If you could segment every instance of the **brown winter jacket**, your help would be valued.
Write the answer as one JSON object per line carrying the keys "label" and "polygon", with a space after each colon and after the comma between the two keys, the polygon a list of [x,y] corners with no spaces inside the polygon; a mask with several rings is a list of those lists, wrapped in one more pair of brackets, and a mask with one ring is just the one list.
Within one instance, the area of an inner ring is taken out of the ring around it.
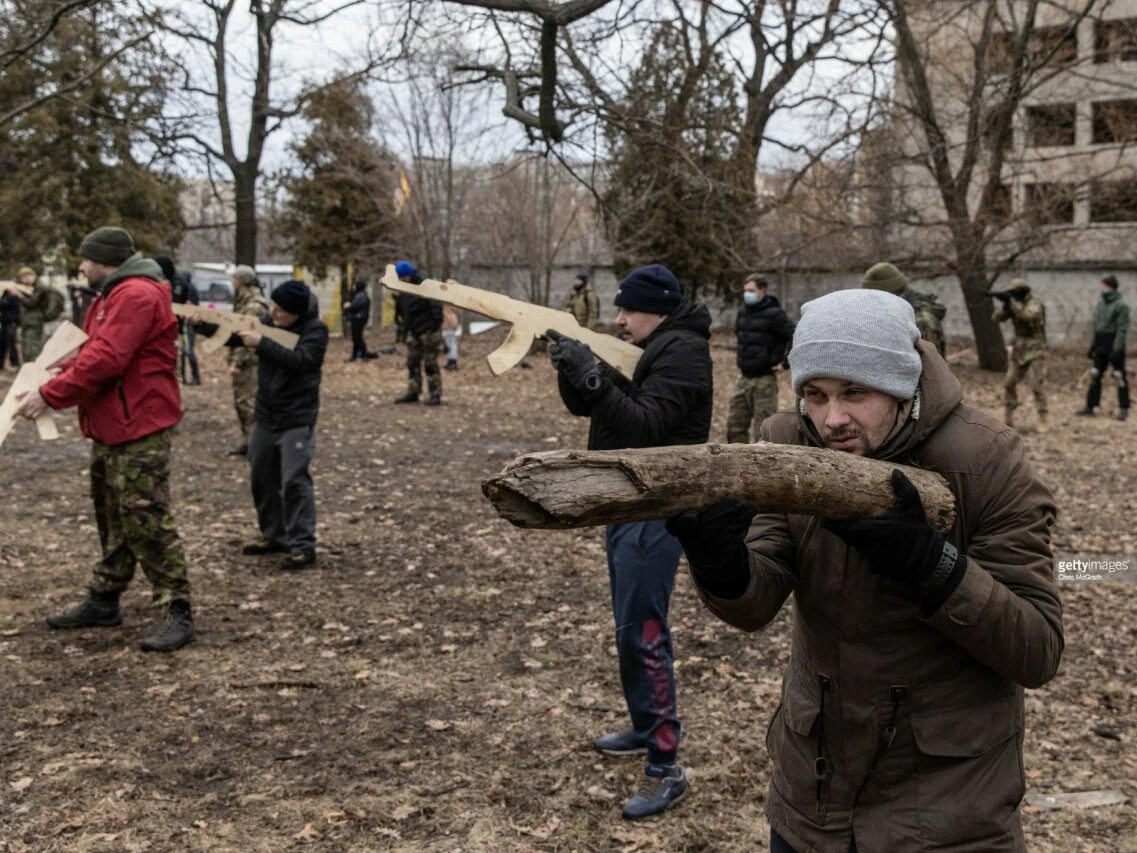
{"label": "brown winter jacket", "polygon": [[[1039,687],[1055,675],[1063,647],[1061,605],[1053,577],[1050,533],[1056,511],[1051,494],[1033,472],[1018,434],[995,419],[962,403],[960,384],[930,344],[920,343],[923,370],[918,407],[880,457],[939,471],[957,497],[957,521],[947,537],[968,559],[964,580],[936,612],[923,614],[911,588],[872,573],[858,554],[811,516],[757,515],[748,535],[751,577],[747,591],[735,601],[703,596],[711,610],[730,624],[753,632],[769,623],[792,592],[795,602],[791,657],[783,681],[782,701],[769,726],[766,743],[775,765],[765,811],[770,823],[797,851],[848,851],[853,837],[861,851],[1020,851],[1024,845],[1018,809],[1023,793],[1024,687]],[[820,438],[805,417],[785,412],[765,421],[762,438],[782,444],[821,445]]]}

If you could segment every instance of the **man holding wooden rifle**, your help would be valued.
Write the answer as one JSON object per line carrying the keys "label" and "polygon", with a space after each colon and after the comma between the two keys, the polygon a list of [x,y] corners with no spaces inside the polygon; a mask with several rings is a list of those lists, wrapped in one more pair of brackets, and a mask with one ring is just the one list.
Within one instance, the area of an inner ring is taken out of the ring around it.
{"label": "man holding wooden rifle", "polygon": [[1022,850],[1019,806],[1023,793],[1024,688],[1039,688],[1055,675],[1063,647],[1062,608],[1054,581],[1050,534],[1056,512],[1052,496],[1032,469],[1016,431],[961,401],[961,385],[932,345],[920,340],[912,307],[896,296],[875,289],[832,292],[804,306],[788,359],[799,412],[774,415],[763,423],[762,438],[778,443],[821,447],[930,469],[944,476],[957,500],[956,522],[945,537],[928,524],[918,491],[899,470],[893,471],[894,506],[881,516],[841,521],[798,515],[758,514],[744,501],[728,499],[699,513],[685,513],[667,524],[682,543],[701,596],[711,611],[730,624],[752,632],[770,623],[790,595],[795,598],[792,652],[784,677],[782,699],[766,736],[774,770],[766,802],[773,851],[827,851]]}
{"label": "man holding wooden rifle", "polygon": [[[710,314],[705,305],[695,305],[682,296],[676,277],[664,266],[656,264],[635,269],[621,282],[615,300],[618,327],[643,350],[631,382],[595,359],[589,346],[550,330],[550,358],[558,373],[558,384],[563,401],[571,414],[590,417],[589,450],[705,443],[709,434],[713,397],[713,370],[709,349]],[[679,543],[665,529],[662,520],[609,525],[605,536],[621,681],[633,728],[599,737],[592,742],[596,749],[612,756],[648,755],[642,786],[623,808],[624,818],[642,819],[671,807],[687,790],[687,777],[676,761],[680,733],[668,612],[680,551]]]}
{"label": "man holding wooden rifle", "polygon": [[163,614],[155,630],[141,642],[143,651],[173,651],[195,640],[185,557],[170,508],[169,473],[172,429],[181,419],[180,395],[175,372],[177,325],[159,266],[135,251],[131,236],[121,228],[102,227],[89,234],[79,246],[80,270],[100,291],[87,314],[84,330],[90,339],[56,377],[23,397],[18,413],[33,420],[48,410],[78,406],[80,429],[92,440],[91,489],[103,556],[94,569],[86,601],[46,619],[57,630],[121,625],[119,598],[131,580],[138,562],[153,586],[152,602]]}

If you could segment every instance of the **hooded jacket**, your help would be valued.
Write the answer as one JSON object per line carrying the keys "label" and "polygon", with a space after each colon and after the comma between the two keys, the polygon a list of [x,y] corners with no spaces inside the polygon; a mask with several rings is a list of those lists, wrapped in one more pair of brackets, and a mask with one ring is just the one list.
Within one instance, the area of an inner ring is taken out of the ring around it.
{"label": "hooded jacket", "polygon": [[588,449],[614,449],[704,443],[709,435],[713,398],[713,375],[709,346],[711,316],[707,308],[684,300],[675,313],[670,315],[639,344],[644,351],[638,362],[631,382],[606,365],[600,365],[608,381],[598,397],[587,401],[562,374],[558,374],[558,386],[565,405],[573,415],[591,417]]}
{"label": "hooded jacket", "polygon": [[743,376],[752,377],[771,375],[775,366],[783,363],[789,350],[795,328],[774,296],[767,294],[754,305],[744,305],[739,309],[736,320],[737,354],[737,364]]}
{"label": "hooded jacket", "polygon": [[[254,422],[274,431],[282,431],[298,427],[315,425],[319,408],[319,388],[328,338],[328,327],[320,320],[317,302],[313,299],[305,316],[297,320],[288,330],[299,334],[299,339],[294,349],[289,349],[266,337],[262,337],[256,348],[258,359],[258,385],[255,403]],[[262,322],[272,326],[271,317],[267,317]]]}
{"label": "hooded jacket", "polygon": [[1111,355],[1125,353],[1127,335],[1130,319],[1130,310],[1118,290],[1107,292],[1102,292],[1101,297],[1095,308],[1093,324],[1094,330],[1094,340],[1090,351]]}
{"label": "hooded jacket", "polygon": [[[402,319],[402,323],[409,334],[419,336],[440,330],[442,323],[442,305],[439,301],[429,299],[405,292],[399,292],[396,302],[396,317]],[[419,284],[425,279],[417,274],[411,278],[412,283]]]}
{"label": "hooded jacket", "polygon": [[[765,812],[771,824],[796,850],[849,851],[852,837],[861,851],[1022,850],[1024,845],[1018,807],[1023,795],[1024,687],[1040,687],[1055,675],[1063,648],[1062,609],[1054,579],[1050,535],[1056,512],[1052,496],[1033,471],[1018,434],[995,419],[962,403],[959,383],[929,343],[920,342],[923,372],[916,406],[879,458],[935,470],[945,477],[957,500],[957,519],[947,538],[968,558],[963,581],[934,613],[922,612],[913,589],[872,573],[858,553],[808,515],[756,515],[747,537],[751,579],[740,599],[720,599],[699,591],[710,609],[730,624],[753,632],[769,623],[791,594],[795,601],[791,656],[783,679],[782,700],[767,731],[767,744],[774,766]],[[805,415],[784,412],[764,422],[762,437],[775,443],[821,446],[821,439]]]}
{"label": "hooded jacket", "polygon": [[180,393],[175,371],[176,359],[177,322],[172,312],[170,291],[160,282],[162,275],[157,263],[136,253],[102,281],[100,292],[87,311],[83,329],[90,338],[61,373],[39,388],[43,398],[54,410],[78,405],[81,433],[106,445],[118,445],[139,439],[177,424],[181,417]]}

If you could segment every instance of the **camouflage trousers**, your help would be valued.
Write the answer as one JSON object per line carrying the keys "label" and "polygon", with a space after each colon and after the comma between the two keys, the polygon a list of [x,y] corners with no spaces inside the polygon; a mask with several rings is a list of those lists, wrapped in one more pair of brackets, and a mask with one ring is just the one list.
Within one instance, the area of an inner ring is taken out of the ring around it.
{"label": "camouflage trousers", "polygon": [[730,400],[727,422],[727,443],[750,443],[751,423],[755,424],[755,441],[758,437],[758,428],[763,420],[776,412],[778,405],[778,389],[776,377],[772,375],[754,377],[740,376],[734,393]]}
{"label": "camouflage trousers", "polygon": [[44,338],[44,327],[40,325],[24,325],[21,329],[21,354],[24,362],[30,362],[35,360],[42,350]]}
{"label": "camouflage trousers", "polygon": [[169,471],[172,431],[168,429],[122,445],[108,446],[97,441],[93,443],[90,471],[91,491],[103,555],[94,570],[90,590],[95,593],[122,592],[133,578],[136,563],[140,564],[153,589],[152,602],[159,607],[175,600],[190,601],[190,590],[184,553],[170,509]]}
{"label": "camouflage trousers", "polygon": [[1025,363],[1018,362],[1012,357],[1008,364],[1004,385],[1004,407],[1011,413],[1018,405],[1017,385],[1026,378],[1035,401],[1036,411],[1041,415],[1045,415],[1048,410],[1045,390],[1046,376],[1046,357],[1036,357]]}
{"label": "camouflage trousers", "polygon": [[421,395],[422,387],[422,374],[425,366],[429,395],[441,394],[442,386],[438,357],[443,348],[441,332],[437,330],[422,335],[408,334],[407,343],[408,392]]}
{"label": "camouflage trousers", "polygon": [[255,402],[258,384],[258,365],[253,365],[241,368],[238,374],[232,378],[234,404],[243,437],[247,440],[254,421]]}

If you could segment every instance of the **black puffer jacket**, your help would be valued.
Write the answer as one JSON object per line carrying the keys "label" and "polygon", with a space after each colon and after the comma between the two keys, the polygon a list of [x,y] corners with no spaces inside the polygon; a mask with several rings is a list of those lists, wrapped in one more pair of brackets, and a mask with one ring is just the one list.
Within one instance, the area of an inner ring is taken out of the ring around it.
{"label": "black puffer jacket", "polygon": [[[289,349],[267,338],[262,338],[256,349],[259,358],[257,391],[254,416],[257,423],[277,432],[303,426],[313,426],[316,422],[319,406],[319,389],[322,367],[328,340],[328,327],[319,319],[318,308],[313,301],[306,316],[296,321],[288,330],[297,333],[300,337],[295,349]],[[262,322],[271,325],[271,319],[266,316]]]}
{"label": "black puffer jacket", "polygon": [[[421,335],[441,329],[443,312],[442,303],[408,293],[400,293],[397,299],[396,312],[406,330],[412,335]],[[412,283],[418,284],[424,280],[421,276],[417,275],[411,278]]]}
{"label": "black puffer jacket", "polygon": [[371,299],[365,290],[356,290],[350,301],[350,306],[345,313],[346,318],[351,322],[359,322],[366,323],[370,316]]}
{"label": "black puffer jacket", "polygon": [[767,294],[754,306],[743,306],[738,312],[736,323],[737,345],[737,364],[743,376],[754,377],[772,374],[775,366],[783,363],[788,353],[796,325],[789,319],[776,298]]}
{"label": "black puffer jacket", "polygon": [[676,312],[665,319],[655,331],[641,342],[644,352],[637,365],[631,383],[606,365],[601,365],[608,380],[602,394],[587,402],[562,374],[558,374],[559,389],[566,406],[573,415],[591,416],[588,449],[612,449],[705,443],[709,435],[713,400],[713,370],[709,347],[711,316],[705,305],[694,305],[685,299]]}

